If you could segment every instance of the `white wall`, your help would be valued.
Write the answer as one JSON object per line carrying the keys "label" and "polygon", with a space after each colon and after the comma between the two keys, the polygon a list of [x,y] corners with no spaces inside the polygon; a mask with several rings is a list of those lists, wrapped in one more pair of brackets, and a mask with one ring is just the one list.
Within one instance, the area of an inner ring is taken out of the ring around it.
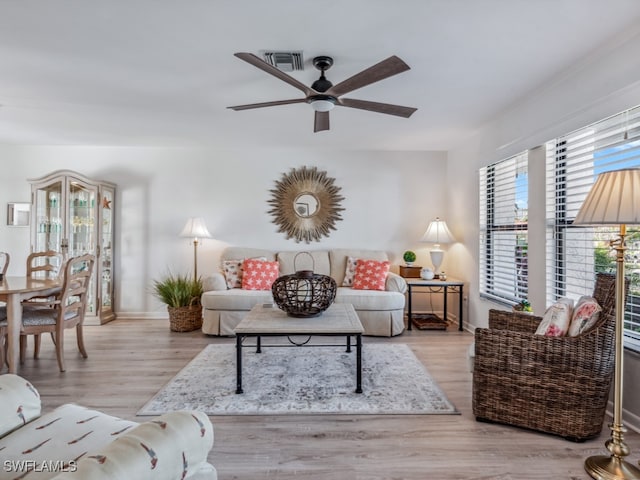
{"label": "white wall", "polygon": [[[445,210],[446,154],[442,152],[394,152],[267,150],[242,150],[37,146],[0,146],[0,160],[13,166],[0,179],[0,204],[5,209],[8,201],[30,201],[30,187],[26,179],[41,176],[58,169],[71,169],[90,177],[117,183],[116,228],[116,312],[121,316],[166,316],[166,310],[149,294],[151,281],[167,271],[192,272],[193,248],[189,239],[177,237],[189,216],[203,216],[214,239],[202,241],[199,250],[199,274],[217,270],[220,251],[227,245],[250,246],[282,250],[352,247],[386,250],[395,264],[399,264],[404,250],[412,247],[426,263],[427,248],[417,242],[431,220]],[[308,245],[285,239],[272,222],[267,201],[276,180],[291,169],[302,166],[316,166],[334,178],[344,197],[342,217],[329,237]],[[0,217],[0,250],[8,250],[13,256],[9,274],[23,273],[25,260],[30,248],[29,228],[7,227],[5,211]]]}
{"label": "white wall", "polygon": [[[551,139],[602,119],[626,109],[640,104],[640,62],[634,61],[640,48],[640,33],[637,29],[621,36],[560,76],[487,124],[472,137],[464,140],[459,147],[449,152],[448,170],[449,186],[449,211],[450,227],[462,244],[456,245],[455,260],[449,268],[450,272],[469,282],[469,321],[473,327],[486,326],[488,309],[501,307],[478,297],[478,169],[482,166],[503,159],[527,149],[533,149]],[[530,170],[530,201],[529,222],[530,242],[536,242],[529,251],[529,263],[531,267],[530,290],[534,292],[533,305],[536,312],[544,312],[544,245],[539,244],[544,240],[544,203],[539,200],[544,197],[544,171],[540,163],[545,159],[536,149]],[[631,372],[640,371],[640,359],[638,355],[626,354],[624,405],[629,417],[640,419],[640,390],[637,386],[638,375]]]}

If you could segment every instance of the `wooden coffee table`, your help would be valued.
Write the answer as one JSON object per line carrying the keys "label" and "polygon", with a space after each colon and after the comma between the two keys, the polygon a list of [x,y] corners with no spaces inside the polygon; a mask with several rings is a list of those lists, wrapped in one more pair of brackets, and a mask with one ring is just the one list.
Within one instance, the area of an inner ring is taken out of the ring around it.
{"label": "wooden coffee table", "polygon": [[[356,393],[362,393],[361,381],[362,377],[362,335],[364,329],[352,305],[334,303],[324,312],[320,316],[308,318],[298,318],[290,317],[276,306],[269,304],[257,304],[234,329],[236,337],[237,371],[237,394],[243,393],[242,384],[242,347],[256,347],[256,352],[260,353],[263,346],[275,347],[310,346],[343,346],[343,343],[325,344],[308,344],[313,335],[337,337],[346,337],[346,351],[351,353],[351,337],[355,337],[356,343]],[[277,337],[289,337],[289,344],[280,344],[262,345],[261,337]],[[298,335],[309,336],[307,340],[301,343],[294,342],[290,337]],[[248,337],[256,337],[256,345],[242,345]]]}

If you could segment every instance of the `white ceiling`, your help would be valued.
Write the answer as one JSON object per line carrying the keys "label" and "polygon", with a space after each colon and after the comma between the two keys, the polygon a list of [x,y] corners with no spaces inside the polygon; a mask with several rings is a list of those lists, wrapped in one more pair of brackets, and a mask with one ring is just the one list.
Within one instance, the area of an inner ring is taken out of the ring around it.
{"label": "white ceiling", "polygon": [[[289,0],[0,0],[0,144],[49,144],[253,147],[279,146],[354,149],[446,150],[491,118],[640,21],[640,0]],[[301,97],[301,91],[232,56],[239,51],[257,53],[263,50],[303,50],[306,70],[291,75],[309,86],[319,75],[310,62],[315,55],[331,55],[336,62],[326,75],[334,84],[393,54],[402,58],[412,69],[344,96],[419,108],[410,119],[340,107],[331,111],[331,131],[313,134],[313,110],[306,103],[236,112],[226,106]]]}

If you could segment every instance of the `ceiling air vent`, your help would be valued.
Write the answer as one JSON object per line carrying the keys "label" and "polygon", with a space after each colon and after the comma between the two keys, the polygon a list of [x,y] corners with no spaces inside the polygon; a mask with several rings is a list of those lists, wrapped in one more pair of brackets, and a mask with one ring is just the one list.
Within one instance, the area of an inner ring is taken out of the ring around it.
{"label": "ceiling air vent", "polygon": [[263,51],[263,57],[265,62],[283,71],[289,72],[292,71],[299,71],[304,70],[303,58],[302,51]]}

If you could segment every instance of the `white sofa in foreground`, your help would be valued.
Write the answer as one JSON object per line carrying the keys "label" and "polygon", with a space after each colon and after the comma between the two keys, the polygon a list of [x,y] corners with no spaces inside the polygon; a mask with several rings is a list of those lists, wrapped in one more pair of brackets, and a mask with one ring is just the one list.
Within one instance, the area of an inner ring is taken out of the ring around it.
{"label": "white sofa in foreground", "polygon": [[67,404],[41,416],[41,402],[37,390],[24,378],[11,374],[0,375],[0,480],[49,480],[214,480],[218,478],[215,468],[206,461],[213,444],[214,437],[212,424],[205,414],[194,411],[179,411],[168,413],[141,424],[114,417],[73,404]]}
{"label": "white sofa in foreground", "polygon": [[[269,261],[279,261],[280,275],[288,275],[300,270],[312,270],[316,273],[332,276],[338,285],[335,303],[349,303],[353,305],[364,328],[364,335],[381,336],[393,336],[401,334],[405,329],[404,319],[405,293],[407,286],[403,278],[392,272],[388,273],[384,291],[370,290],[357,290],[343,285],[348,257],[375,260],[389,260],[385,251],[340,249],[309,251],[312,259],[307,255],[297,255],[300,251],[287,251],[275,252],[261,249],[230,247],[221,254],[221,262],[251,258],[263,258]],[[204,279],[204,292],[202,296],[203,314],[202,332],[210,335],[233,336],[235,327],[254,305],[274,301],[270,290],[244,290],[240,288],[228,288],[223,272],[218,272]]]}

